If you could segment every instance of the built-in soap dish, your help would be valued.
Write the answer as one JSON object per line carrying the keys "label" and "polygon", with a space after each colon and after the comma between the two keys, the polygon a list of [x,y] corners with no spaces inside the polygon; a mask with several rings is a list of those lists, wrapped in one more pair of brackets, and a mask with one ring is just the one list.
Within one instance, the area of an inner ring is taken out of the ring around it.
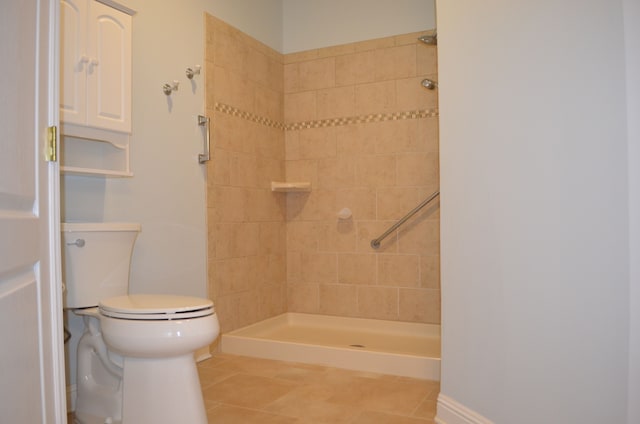
{"label": "built-in soap dish", "polygon": [[311,182],[271,182],[271,190],[275,192],[311,192]]}

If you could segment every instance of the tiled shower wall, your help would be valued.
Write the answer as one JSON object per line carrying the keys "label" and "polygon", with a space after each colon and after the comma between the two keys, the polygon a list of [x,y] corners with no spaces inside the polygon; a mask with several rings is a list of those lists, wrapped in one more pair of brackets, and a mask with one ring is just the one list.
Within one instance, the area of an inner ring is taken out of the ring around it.
{"label": "tiled shower wall", "polygon": [[[425,76],[436,80],[436,47],[425,45],[417,40],[421,32],[286,55],[284,71],[285,109],[286,176],[289,181],[311,181],[312,191],[306,194],[289,194],[287,200],[287,262],[288,310],[345,316],[436,323],[440,320],[439,261],[439,211],[437,203],[424,209],[382,243],[377,251],[369,243],[438,188],[438,149],[437,92],[424,89],[420,83]],[[348,220],[338,220],[337,212],[348,207],[354,215]]]}
{"label": "tiled shower wall", "polygon": [[211,119],[212,159],[207,166],[208,182],[208,245],[209,295],[214,300],[223,333],[286,311],[286,248],[285,199],[281,196],[274,196],[270,190],[270,181],[284,179],[285,171],[284,163],[283,102],[283,68],[282,55],[214,17],[206,15],[206,70],[207,114]]}
{"label": "tiled shower wall", "polygon": [[[374,250],[368,243],[438,188],[437,93],[419,86],[424,77],[436,78],[436,48],[419,43],[417,33],[285,55],[281,55],[214,17],[207,16],[207,113],[212,119],[213,160],[208,167],[209,251],[209,292],[216,304],[223,331],[228,331],[285,311],[291,311],[418,322],[438,323],[440,314],[439,267],[439,203],[426,207]],[[309,181],[313,189],[307,193],[274,193],[269,190],[271,181]],[[338,210],[347,207],[353,216],[345,220],[337,219]]]}

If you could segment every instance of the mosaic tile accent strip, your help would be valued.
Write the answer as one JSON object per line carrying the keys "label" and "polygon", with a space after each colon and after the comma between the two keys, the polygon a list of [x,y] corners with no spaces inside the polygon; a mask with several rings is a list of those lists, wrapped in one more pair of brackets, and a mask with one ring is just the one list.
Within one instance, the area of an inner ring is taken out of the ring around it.
{"label": "mosaic tile accent strip", "polygon": [[241,110],[235,107],[221,103],[215,103],[214,108],[215,110],[226,114],[244,119],[253,122],[274,128],[284,130],[285,128],[284,124],[265,117],[260,116],[246,111]]}
{"label": "mosaic tile accent strip", "polygon": [[306,121],[287,124],[277,122],[268,118],[253,114],[239,109],[232,106],[216,102],[215,107],[216,111],[244,119],[270,127],[280,129],[286,131],[321,128],[341,126],[355,124],[414,119],[429,118],[438,116],[438,109],[430,109],[391,113],[386,113],[372,114],[360,116],[334,118],[321,120]]}
{"label": "mosaic tile accent strip", "polygon": [[383,114],[371,114],[362,116],[344,117],[320,120],[298,122],[286,125],[284,130],[296,130],[331,127],[341,126],[354,124],[401,120],[426,118],[438,116],[438,109],[421,110]]}

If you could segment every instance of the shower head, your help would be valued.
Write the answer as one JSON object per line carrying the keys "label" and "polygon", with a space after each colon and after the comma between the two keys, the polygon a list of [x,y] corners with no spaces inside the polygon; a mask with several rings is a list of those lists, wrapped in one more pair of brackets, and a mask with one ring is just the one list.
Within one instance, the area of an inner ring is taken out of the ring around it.
{"label": "shower head", "polygon": [[424,35],[418,38],[418,40],[428,45],[437,45],[437,33],[434,31],[432,35]]}
{"label": "shower head", "polygon": [[421,85],[426,88],[430,90],[432,90],[439,87],[437,82],[430,79],[424,79],[421,81]]}

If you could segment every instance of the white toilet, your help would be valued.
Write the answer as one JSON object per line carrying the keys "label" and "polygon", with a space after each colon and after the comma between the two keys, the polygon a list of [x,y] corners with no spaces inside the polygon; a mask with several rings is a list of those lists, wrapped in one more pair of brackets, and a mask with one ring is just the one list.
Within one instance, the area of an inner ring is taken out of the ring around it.
{"label": "white toilet", "polygon": [[77,396],[75,412],[76,421],[82,424],[120,423],[125,424],[164,424],[175,423],[206,424],[207,420],[193,353],[213,342],[219,333],[219,325],[212,301],[203,298],[168,295],[127,295],[131,254],[141,225],[120,223],[62,223],[64,264],[63,275],[65,286],[65,307],[82,316],[85,324],[85,331],[78,344],[77,359]]}

